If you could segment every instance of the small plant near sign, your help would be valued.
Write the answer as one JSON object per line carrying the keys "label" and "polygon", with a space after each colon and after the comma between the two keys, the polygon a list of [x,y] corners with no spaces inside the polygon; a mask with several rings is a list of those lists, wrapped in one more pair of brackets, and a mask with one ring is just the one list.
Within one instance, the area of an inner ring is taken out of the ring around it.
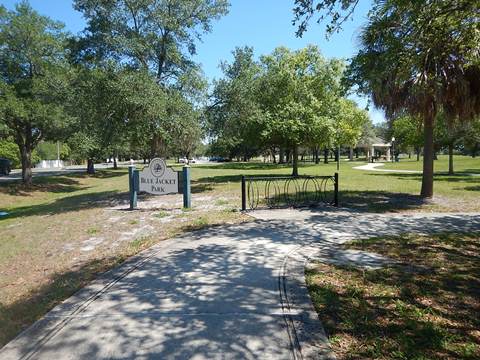
{"label": "small plant near sign", "polygon": [[136,239],[129,244],[129,247],[135,252],[137,252],[143,249],[148,247],[149,242],[151,239],[147,237],[142,237],[137,239]]}
{"label": "small plant near sign", "polygon": [[169,216],[169,213],[165,211],[162,211],[155,213],[153,216],[157,218],[163,218]]}
{"label": "small plant near sign", "polygon": [[210,224],[207,218],[203,217],[198,217],[200,218],[196,219],[190,224],[186,226],[185,230],[190,231],[198,230],[202,229],[206,227]]}
{"label": "small plant near sign", "polygon": [[229,201],[225,199],[219,199],[216,201],[216,205],[219,206],[224,206],[229,204]]}
{"label": "small plant near sign", "polygon": [[88,229],[87,230],[87,234],[92,235],[96,234],[98,230],[95,228],[90,228]]}

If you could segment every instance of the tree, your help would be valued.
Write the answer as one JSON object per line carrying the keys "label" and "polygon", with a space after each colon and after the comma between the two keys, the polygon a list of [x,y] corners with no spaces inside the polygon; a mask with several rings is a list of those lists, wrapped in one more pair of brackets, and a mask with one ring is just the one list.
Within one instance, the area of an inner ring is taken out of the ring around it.
{"label": "tree", "polygon": [[147,68],[154,72],[159,82],[163,84],[172,83],[194,63],[188,57],[196,52],[195,42],[203,33],[211,31],[211,22],[228,12],[228,2],[224,0],[74,0],[74,8],[81,12],[87,20],[88,24],[86,31],[87,37],[80,42],[79,47],[85,42],[84,55],[102,60],[112,58],[122,61],[126,60],[133,66],[139,68]]}
{"label": "tree", "polygon": [[259,85],[260,67],[253,57],[253,48],[246,47],[233,50],[234,61],[230,64],[225,62],[220,65],[225,77],[215,82],[206,113],[208,134],[216,145],[209,149],[218,151],[224,156],[229,158],[242,156],[245,161],[258,152],[264,147],[261,136],[263,114],[261,112],[257,94]]}
{"label": "tree", "polygon": [[[477,1],[463,0],[428,1],[407,2],[399,0],[380,1],[376,0],[370,12],[370,19],[361,36],[361,49],[352,61],[349,78],[351,82],[359,87],[360,92],[371,95],[376,106],[385,110],[391,118],[397,113],[405,111],[422,119],[424,130],[424,157],[421,196],[428,198],[433,196],[434,121],[439,111],[442,109],[450,122],[460,119],[465,120],[471,119],[480,113],[480,65],[478,61],[480,38],[480,18]],[[317,6],[312,7],[313,1],[297,2],[301,8],[297,14],[306,21],[311,11],[327,9],[326,16],[330,16],[333,23],[338,22],[338,16],[329,10],[341,4],[347,18],[359,1],[326,0],[317,2]]]}
{"label": "tree", "polygon": [[352,62],[351,78],[364,92],[372,94],[374,103],[392,115],[400,111],[406,111],[423,119],[424,135],[424,158],[421,197],[433,197],[434,122],[439,111],[443,110],[449,121],[454,121],[458,118],[465,119],[471,118],[480,111],[480,69],[476,55],[478,51],[480,38],[477,8],[472,2],[459,1],[453,2],[433,2],[412,4],[396,1],[391,1],[380,7],[373,15],[362,36],[362,49]]}
{"label": "tree", "polygon": [[326,25],[326,30],[327,36],[331,35],[332,33],[340,31],[343,24],[346,21],[350,18],[359,2],[359,0],[295,0],[294,10],[294,25],[298,25],[297,36],[301,37],[307,29],[309,22],[314,15],[318,13],[317,23],[323,22],[326,18],[330,19],[330,23]]}
{"label": "tree", "polygon": [[4,140],[0,140],[0,158],[5,158],[11,161],[11,165],[14,169],[21,165],[21,162],[20,155],[18,147],[16,143],[10,139],[6,139]]}
{"label": "tree", "polygon": [[282,146],[293,150],[293,163],[292,176],[298,176],[298,147],[302,145],[311,146],[322,144],[328,144],[333,131],[333,124],[334,110],[331,104],[335,103],[340,95],[340,80],[343,69],[343,63],[335,59],[327,61],[322,57],[318,48],[313,46],[296,51],[291,51],[286,48],[278,48],[270,55],[262,57],[263,73],[260,82],[259,100],[263,111],[266,115],[264,129],[262,134],[265,139],[272,139]]}
{"label": "tree", "polygon": [[189,108],[185,114],[184,112],[175,124],[175,128],[172,135],[173,140],[171,146],[171,153],[181,156],[187,159],[189,159],[193,157],[197,148],[198,148],[201,143],[203,132],[198,119],[200,115],[199,111]]}
{"label": "tree", "polygon": [[371,123],[367,110],[361,110],[354,101],[340,97],[337,103],[334,121],[334,128],[333,145],[339,148],[342,145],[350,147],[350,160],[352,160],[353,147],[356,146],[361,138],[363,132]]}
{"label": "tree", "polygon": [[46,141],[42,141],[37,147],[37,151],[38,157],[42,160],[56,160],[58,157],[63,160],[68,159],[70,153],[70,149],[68,145],[63,143],[58,142]]}
{"label": "tree", "polygon": [[88,160],[87,173],[94,173],[93,161],[113,155],[115,159],[121,149],[127,149],[129,143],[134,142],[136,136],[144,137],[149,132],[148,128],[155,120],[165,118],[166,99],[165,93],[158,85],[148,72],[127,68],[110,63],[106,66],[92,69],[83,68],[76,86],[78,95],[79,115],[80,120],[77,124],[72,146],[78,149],[77,153]]}
{"label": "tree", "polygon": [[170,97],[169,103],[167,107],[168,119],[170,124],[169,131],[169,135],[170,139],[169,144],[169,152],[172,154],[190,159],[199,145],[203,135],[203,130],[201,126],[200,119],[202,115],[202,112],[194,107],[192,103],[185,98],[182,93],[177,92],[174,100]]}
{"label": "tree", "polygon": [[[131,76],[135,76],[135,71],[140,72],[148,84],[153,85],[152,78],[156,81],[157,91],[149,85],[148,95],[155,92],[160,93],[158,98],[146,96],[155,106],[150,108],[148,116],[143,116],[141,121],[127,127],[133,131],[121,130],[112,126],[110,131],[117,135],[110,147],[115,152],[120,148],[130,147],[132,152],[140,154],[144,159],[156,156],[166,156],[171,144],[173,131],[177,134],[181,126],[172,122],[181,119],[178,115],[188,100],[190,109],[196,106],[206,87],[205,81],[198,65],[190,59],[195,52],[195,43],[205,33],[210,31],[212,22],[227,12],[229,3],[225,0],[77,0],[73,3],[77,10],[82,12],[88,23],[84,37],[71,42],[73,52],[72,61],[88,68],[103,68],[107,65],[113,63],[130,71]],[[193,125],[191,134],[198,134],[199,122]],[[188,116],[189,120],[200,118]],[[158,113],[151,113],[154,107]],[[148,73],[152,79],[146,79]],[[119,134],[124,135],[120,140]],[[118,125],[123,126],[121,120]],[[181,134],[186,135],[186,130]]]}
{"label": "tree", "polygon": [[16,6],[14,11],[9,11],[4,7],[0,6],[0,120],[7,135],[13,138],[19,149],[21,157],[23,182],[29,186],[32,181],[32,152],[42,139],[55,139],[64,135],[63,131],[67,128],[72,119],[69,115],[68,106],[71,94],[69,85],[70,77],[69,71],[65,58],[65,52],[64,48],[66,35],[63,31],[63,25],[40,15],[30,7],[26,1],[22,1]]}
{"label": "tree", "polygon": [[407,114],[398,116],[393,122],[393,132],[397,149],[402,149],[409,152],[413,148],[417,156],[417,161],[419,161],[421,148],[423,144],[423,139],[424,137],[422,123],[422,121]]}
{"label": "tree", "polygon": [[477,153],[480,149],[480,116],[477,119],[470,123],[466,125],[466,134],[464,138],[463,144],[466,150],[469,150],[472,157],[476,157]]}

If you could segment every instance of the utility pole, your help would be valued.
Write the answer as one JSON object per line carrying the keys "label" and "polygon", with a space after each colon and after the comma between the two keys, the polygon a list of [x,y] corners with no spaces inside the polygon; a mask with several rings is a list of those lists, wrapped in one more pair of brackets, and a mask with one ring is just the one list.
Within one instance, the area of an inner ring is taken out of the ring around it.
{"label": "utility pole", "polygon": [[60,145],[58,139],[57,142],[57,166],[60,167],[61,167],[60,164]]}
{"label": "utility pole", "polygon": [[340,147],[338,144],[337,149],[337,171],[339,170],[340,158]]}

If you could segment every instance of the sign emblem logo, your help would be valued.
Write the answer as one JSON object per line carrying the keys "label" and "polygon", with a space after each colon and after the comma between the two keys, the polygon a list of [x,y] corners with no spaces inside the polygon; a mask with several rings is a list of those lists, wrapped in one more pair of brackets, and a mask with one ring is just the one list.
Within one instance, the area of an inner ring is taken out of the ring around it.
{"label": "sign emblem logo", "polygon": [[149,165],[149,167],[153,176],[158,177],[162,177],[165,171],[166,165],[164,161],[162,159],[156,158],[157,159],[153,159]]}

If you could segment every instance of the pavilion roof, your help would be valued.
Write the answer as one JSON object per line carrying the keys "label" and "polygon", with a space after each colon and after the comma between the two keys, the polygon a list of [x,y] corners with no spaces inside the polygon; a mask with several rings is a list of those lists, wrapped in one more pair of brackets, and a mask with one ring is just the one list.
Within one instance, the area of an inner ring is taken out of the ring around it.
{"label": "pavilion roof", "polygon": [[389,142],[385,142],[385,140],[379,137],[374,137],[370,139],[369,143],[366,143],[358,144],[357,147],[365,148],[376,147],[390,147],[391,145],[391,143]]}

